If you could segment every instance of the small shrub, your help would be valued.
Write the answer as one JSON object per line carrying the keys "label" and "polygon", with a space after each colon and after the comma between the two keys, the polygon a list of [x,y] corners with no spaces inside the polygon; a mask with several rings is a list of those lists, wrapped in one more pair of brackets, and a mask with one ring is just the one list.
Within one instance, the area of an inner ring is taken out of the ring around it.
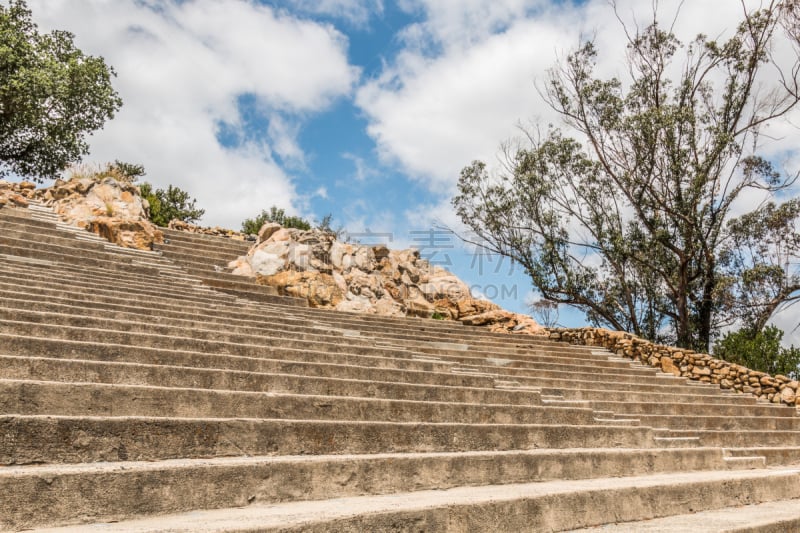
{"label": "small shrub", "polygon": [[149,204],[149,218],[154,224],[164,227],[168,225],[171,220],[176,219],[189,223],[193,223],[201,218],[206,210],[196,208],[196,200],[189,197],[189,193],[171,185],[166,189],[153,189],[151,184],[144,182],[139,187],[141,195]]}
{"label": "small shrub", "polygon": [[302,230],[307,230],[311,229],[311,224],[304,219],[294,216],[286,216],[284,209],[272,206],[269,211],[263,210],[253,219],[245,219],[242,224],[242,232],[247,234],[256,235],[266,222],[273,222],[278,224],[285,228],[294,228]]}

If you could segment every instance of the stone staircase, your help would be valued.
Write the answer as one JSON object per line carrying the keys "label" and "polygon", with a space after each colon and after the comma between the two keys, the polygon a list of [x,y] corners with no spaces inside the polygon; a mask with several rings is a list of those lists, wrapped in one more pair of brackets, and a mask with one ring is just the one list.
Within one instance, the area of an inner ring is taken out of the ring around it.
{"label": "stone staircase", "polygon": [[0,530],[117,531],[574,531],[800,531],[800,418],[794,410],[661,373],[595,349],[554,343],[542,338],[497,334],[444,321],[371,317],[318,310],[226,273],[223,266],[247,249],[247,244],[208,236],[167,232],[168,241],[155,252],[126,250],[60,223],[47,209],[33,205],[30,209],[0,208],[0,468]]}

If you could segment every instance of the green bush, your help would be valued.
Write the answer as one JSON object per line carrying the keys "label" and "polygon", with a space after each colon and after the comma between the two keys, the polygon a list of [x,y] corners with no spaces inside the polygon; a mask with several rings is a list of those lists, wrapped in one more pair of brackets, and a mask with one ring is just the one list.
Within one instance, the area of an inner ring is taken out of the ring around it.
{"label": "green bush", "polygon": [[253,219],[245,219],[242,224],[242,232],[247,234],[256,235],[264,224],[268,222],[273,222],[278,224],[285,228],[294,228],[303,230],[307,230],[311,229],[311,224],[304,219],[294,216],[286,216],[284,209],[272,206],[269,211],[263,210]]}
{"label": "green bush", "polygon": [[190,199],[189,193],[171,185],[165,190],[161,189],[153,189],[151,184],[145,182],[140,185],[140,191],[143,198],[147,200],[150,206],[149,213],[150,220],[157,225],[164,227],[168,225],[171,220],[176,219],[189,223],[193,223],[201,218],[206,210],[196,208],[194,199]]}
{"label": "green bush", "polygon": [[744,366],[751,369],[766,372],[772,375],[782,374],[793,379],[800,379],[798,368],[800,364],[800,349],[793,346],[785,348],[780,345],[784,332],[774,326],[767,326],[763,331],[755,332],[747,328],[734,332],[727,333],[724,337],[716,341],[714,348],[714,355],[724,360]]}

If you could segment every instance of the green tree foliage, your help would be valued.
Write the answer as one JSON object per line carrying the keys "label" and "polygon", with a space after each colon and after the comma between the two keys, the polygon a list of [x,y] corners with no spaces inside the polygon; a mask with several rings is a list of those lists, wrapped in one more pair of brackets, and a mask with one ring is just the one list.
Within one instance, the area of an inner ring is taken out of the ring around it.
{"label": "green tree foliage", "polygon": [[[747,13],[731,38],[720,42],[701,35],[685,46],[656,23],[630,35],[626,55],[631,80],[601,79],[594,74],[597,50],[587,41],[551,72],[542,93],[575,138],[554,127],[528,134],[529,145],[506,146],[506,168],[494,176],[480,160],[462,170],[453,204],[463,222],[474,231],[476,242],[521,264],[544,299],[582,308],[591,324],[632,332],[647,339],[707,351],[712,338],[723,326],[743,322],[760,330],[775,311],[800,298],[800,276],[784,267],[800,250],[796,225],[800,208],[797,199],[781,203],[782,194],[795,180],[781,175],[759,152],[766,137],[759,132],[794,108],[800,99],[800,64],[797,60],[798,2],[774,0],[762,9]],[[784,34],[796,51],[789,64],[780,64],[770,55],[775,39]],[[752,198],[767,198],[752,211],[736,218],[733,213]]]}
{"label": "green tree foliage", "polygon": [[131,183],[136,183],[138,179],[146,175],[146,172],[143,165],[131,163],[123,162],[119,160],[115,160],[115,162],[108,165],[108,170],[117,174],[128,182]]}
{"label": "green tree foliage", "polygon": [[204,215],[205,210],[196,208],[196,199],[190,199],[189,193],[171,185],[165,190],[161,189],[153,189],[151,184],[145,182],[139,186],[142,197],[149,202],[149,219],[157,225],[164,227],[168,225],[171,220],[177,219],[189,223],[194,223]]}
{"label": "green tree foliage", "polygon": [[781,374],[794,379],[800,379],[800,349],[793,347],[785,348],[780,345],[784,333],[775,326],[770,325],[759,331],[747,328],[734,332],[728,333],[723,337],[715,342],[714,353],[719,358],[756,370],[766,372],[773,375]]}
{"label": "green tree foliage", "polygon": [[274,222],[286,228],[294,228],[303,230],[307,230],[311,229],[311,224],[307,221],[299,217],[293,216],[287,216],[284,209],[272,206],[269,211],[263,210],[254,218],[245,219],[242,224],[242,232],[247,234],[256,235],[264,224],[268,222]]}
{"label": "green tree foliage", "polygon": [[73,46],[73,35],[64,31],[56,31],[46,34],[39,34],[24,0],[10,0],[7,6],[0,4],[0,176],[11,172],[38,181],[56,177],[71,163],[79,161],[88,151],[85,135],[100,128],[121,107],[121,100],[110,83],[114,72],[100,57],[87,56]]}

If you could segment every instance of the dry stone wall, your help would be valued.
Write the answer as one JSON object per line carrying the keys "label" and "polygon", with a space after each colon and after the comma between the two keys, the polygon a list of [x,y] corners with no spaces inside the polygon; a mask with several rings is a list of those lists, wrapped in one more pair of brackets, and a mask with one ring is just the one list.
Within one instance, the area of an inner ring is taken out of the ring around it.
{"label": "dry stone wall", "polygon": [[598,328],[587,327],[583,328],[554,328],[549,330],[551,339],[576,344],[606,348],[618,355],[659,368],[665,372],[697,381],[719,385],[723,389],[729,389],[755,396],[774,403],[781,403],[792,406],[800,406],[799,382],[782,375],[772,376],[766,373],[757,371],[704,354],[680,348],[658,345],[628,333]]}

